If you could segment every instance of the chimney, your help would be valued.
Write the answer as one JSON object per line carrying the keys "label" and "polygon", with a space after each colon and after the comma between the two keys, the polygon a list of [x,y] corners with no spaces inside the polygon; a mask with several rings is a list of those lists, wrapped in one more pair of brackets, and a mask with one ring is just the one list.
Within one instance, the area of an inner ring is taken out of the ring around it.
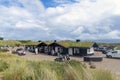
{"label": "chimney", "polygon": [[0,40],[3,40],[5,38],[1,37],[0,36]]}
{"label": "chimney", "polygon": [[76,39],[76,42],[80,42],[80,39]]}
{"label": "chimney", "polygon": [[54,43],[58,42],[56,41],[58,40],[54,40]]}
{"label": "chimney", "polygon": [[42,42],[40,39],[38,42]]}

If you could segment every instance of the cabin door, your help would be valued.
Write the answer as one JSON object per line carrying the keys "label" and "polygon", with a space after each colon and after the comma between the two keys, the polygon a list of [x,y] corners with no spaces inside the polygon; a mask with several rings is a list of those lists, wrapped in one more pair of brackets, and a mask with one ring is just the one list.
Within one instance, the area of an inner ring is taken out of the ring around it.
{"label": "cabin door", "polygon": [[69,50],[69,55],[73,55],[73,51],[72,48],[67,49]]}
{"label": "cabin door", "polygon": [[57,54],[58,50],[58,47],[55,47],[55,51]]}

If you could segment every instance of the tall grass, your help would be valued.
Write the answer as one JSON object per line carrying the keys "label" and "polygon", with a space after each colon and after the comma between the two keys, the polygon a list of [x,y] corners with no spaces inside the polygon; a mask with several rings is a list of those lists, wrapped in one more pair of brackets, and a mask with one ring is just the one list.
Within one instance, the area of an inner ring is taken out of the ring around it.
{"label": "tall grass", "polygon": [[21,58],[20,58],[16,56],[9,58],[8,59],[8,55],[6,58],[0,57],[0,71],[2,72],[3,76],[2,80],[115,80],[110,72],[102,70],[92,70],[92,71],[86,68],[85,67],[85,66],[78,61],[74,61],[74,60],[66,62],[61,62],[45,61],[29,60]]}
{"label": "tall grass", "polygon": [[110,71],[104,70],[95,70],[93,74],[92,74],[94,78],[92,79],[95,80],[116,80],[114,76],[112,75]]}

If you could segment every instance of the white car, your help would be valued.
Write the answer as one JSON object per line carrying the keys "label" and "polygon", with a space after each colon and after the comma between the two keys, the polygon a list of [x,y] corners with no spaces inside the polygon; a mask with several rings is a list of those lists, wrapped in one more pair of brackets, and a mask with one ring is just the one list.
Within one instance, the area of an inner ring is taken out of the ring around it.
{"label": "white car", "polygon": [[111,51],[106,54],[106,57],[111,58],[120,58],[120,50],[113,50],[115,51]]}

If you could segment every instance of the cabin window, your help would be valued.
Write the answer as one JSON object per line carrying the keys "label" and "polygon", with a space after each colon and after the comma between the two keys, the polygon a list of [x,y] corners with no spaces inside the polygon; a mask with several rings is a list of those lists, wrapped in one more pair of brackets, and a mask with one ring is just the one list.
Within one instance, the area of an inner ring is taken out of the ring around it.
{"label": "cabin window", "polygon": [[48,50],[48,47],[45,47],[45,51],[47,54]]}
{"label": "cabin window", "polygon": [[78,48],[74,48],[74,52],[75,54],[79,54],[79,49]]}
{"label": "cabin window", "polygon": [[79,54],[79,50],[80,49],[76,48],[76,53]]}
{"label": "cabin window", "polygon": [[63,49],[61,48],[59,48],[61,54],[63,51]]}
{"label": "cabin window", "polygon": [[90,52],[90,49],[87,49],[87,54],[91,53]]}

